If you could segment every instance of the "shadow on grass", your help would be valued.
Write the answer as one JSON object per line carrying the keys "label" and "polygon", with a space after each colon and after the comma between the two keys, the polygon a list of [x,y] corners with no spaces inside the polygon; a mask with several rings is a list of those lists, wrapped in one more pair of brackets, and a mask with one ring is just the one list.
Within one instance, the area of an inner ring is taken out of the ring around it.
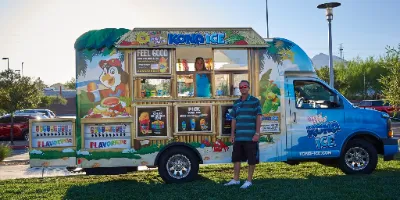
{"label": "shadow on grass", "polygon": [[208,177],[201,175],[195,181],[183,184],[165,184],[161,181],[157,180],[147,180],[144,174],[138,176],[144,176],[142,180],[115,180],[86,185],[82,186],[78,185],[70,187],[65,194],[64,199],[157,199],[216,199],[220,200],[225,199],[242,199],[246,198],[253,199],[391,199],[400,197],[400,191],[398,187],[400,176],[398,169],[389,168],[384,170],[380,169],[369,175],[342,175],[316,176],[310,175],[299,178],[293,178],[274,176],[270,178],[260,179],[256,179],[252,182],[255,184],[246,190],[241,190],[239,185],[226,187],[222,184],[229,180],[220,179],[222,177]]}

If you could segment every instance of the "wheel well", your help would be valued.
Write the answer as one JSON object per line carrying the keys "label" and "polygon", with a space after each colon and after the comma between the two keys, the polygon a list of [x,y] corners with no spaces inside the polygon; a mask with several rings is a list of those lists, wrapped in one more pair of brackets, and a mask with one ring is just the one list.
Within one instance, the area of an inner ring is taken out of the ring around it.
{"label": "wheel well", "polygon": [[361,139],[366,141],[370,143],[374,146],[377,151],[378,154],[382,154],[384,153],[384,149],[382,141],[378,138],[370,133],[362,132],[364,133],[357,133],[350,137],[345,143],[342,148],[342,153],[348,142],[357,139]]}
{"label": "wheel well", "polygon": [[157,167],[162,154],[168,151],[173,148],[179,147],[184,148],[188,151],[190,151],[194,152],[197,157],[199,161],[199,164],[203,164],[203,161],[201,156],[199,152],[192,146],[182,142],[177,142],[169,144],[162,149],[160,151],[157,155],[155,159],[154,165]]}

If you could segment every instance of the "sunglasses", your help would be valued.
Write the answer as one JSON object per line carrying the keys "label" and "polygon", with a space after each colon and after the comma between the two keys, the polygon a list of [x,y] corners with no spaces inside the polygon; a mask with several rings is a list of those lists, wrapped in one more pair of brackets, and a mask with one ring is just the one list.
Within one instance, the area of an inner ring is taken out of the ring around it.
{"label": "sunglasses", "polygon": [[240,86],[239,89],[244,89],[249,87],[245,85],[244,86]]}

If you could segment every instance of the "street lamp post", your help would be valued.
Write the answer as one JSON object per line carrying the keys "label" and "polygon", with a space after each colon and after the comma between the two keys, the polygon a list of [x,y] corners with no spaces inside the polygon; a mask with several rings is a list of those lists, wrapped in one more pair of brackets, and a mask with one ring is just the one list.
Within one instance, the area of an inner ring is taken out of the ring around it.
{"label": "street lamp post", "polygon": [[24,62],[22,62],[22,77],[23,75],[23,70]]}
{"label": "street lamp post", "polygon": [[322,9],[326,9],[326,15],[328,23],[329,30],[328,34],[329,40],[329,67],[330,77],[330,81],[329,83],[331,87],[334,87],[334,72],[333,67],[332,48],[332,39],[331,26],[331,22],[333,19],[333,8],[337,7],[341,5],[341,3],[335,2],[329,2],[331,3],[326,3],[318,5],[317,8]]}
{"label": "street lamp post", "polygon": [[2,60],[7,60],[8,62],[8,71],[9,69],[9,58],[2,58]]}

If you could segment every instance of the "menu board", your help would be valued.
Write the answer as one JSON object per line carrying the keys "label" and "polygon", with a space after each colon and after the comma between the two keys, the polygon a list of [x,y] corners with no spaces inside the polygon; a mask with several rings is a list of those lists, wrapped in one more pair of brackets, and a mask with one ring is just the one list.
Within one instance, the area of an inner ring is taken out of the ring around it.
{"label": "menu board", "polygon": [[280,118],[279,114],[270,114],[266,115],[263,115],[261,119],[261,128],[260,133],[280,133]]}
{"label": "menu board", "polygon": [[177,109],[178,124],[177,125],[178,132],[211,132],[212,130],[212,106],[210,105],[195,105],[191,106],[178,106]]}
{"label": "menu board", "polygon": [[90,149],[102,149],[125,148],[130,148],[131,144],[131,123],[120,123],[110,123],[102,124],[104,123],[95,124],[97,123],[84,124],[84,142],[85,148]]}
{"label": "menu board", "polygon": [[159,136],[167,136],[168,124],[167,116],[168,112],[168,107],[166,106],[138,106],[136,111],[137,115],[136,119],[137,119],[136,125],[137,135],[138,137]]}
{"label": "menu board", "polygon": [[61,122],[59,121],[43,121],[39,122],[32,122],[31,127],[31,148],[44,148],[65,147],[74,146],[74,134],[73,125],[72,121]]}
{"label": "menu board", "polygon": [[232,135],[231,134],[231,126],[232,118],[229,114],[233,106],[231,105],[221,105],[220,109],[221,117],[220,128],[221,126],[221,135],[228,136]]}
{"label": "menu board", "polygon": [[171,70],[170,71],[169,60],[169,50],[167,49],[137,49],[135,55],[135,65],[136,73],[151,73],[170,74]]}

